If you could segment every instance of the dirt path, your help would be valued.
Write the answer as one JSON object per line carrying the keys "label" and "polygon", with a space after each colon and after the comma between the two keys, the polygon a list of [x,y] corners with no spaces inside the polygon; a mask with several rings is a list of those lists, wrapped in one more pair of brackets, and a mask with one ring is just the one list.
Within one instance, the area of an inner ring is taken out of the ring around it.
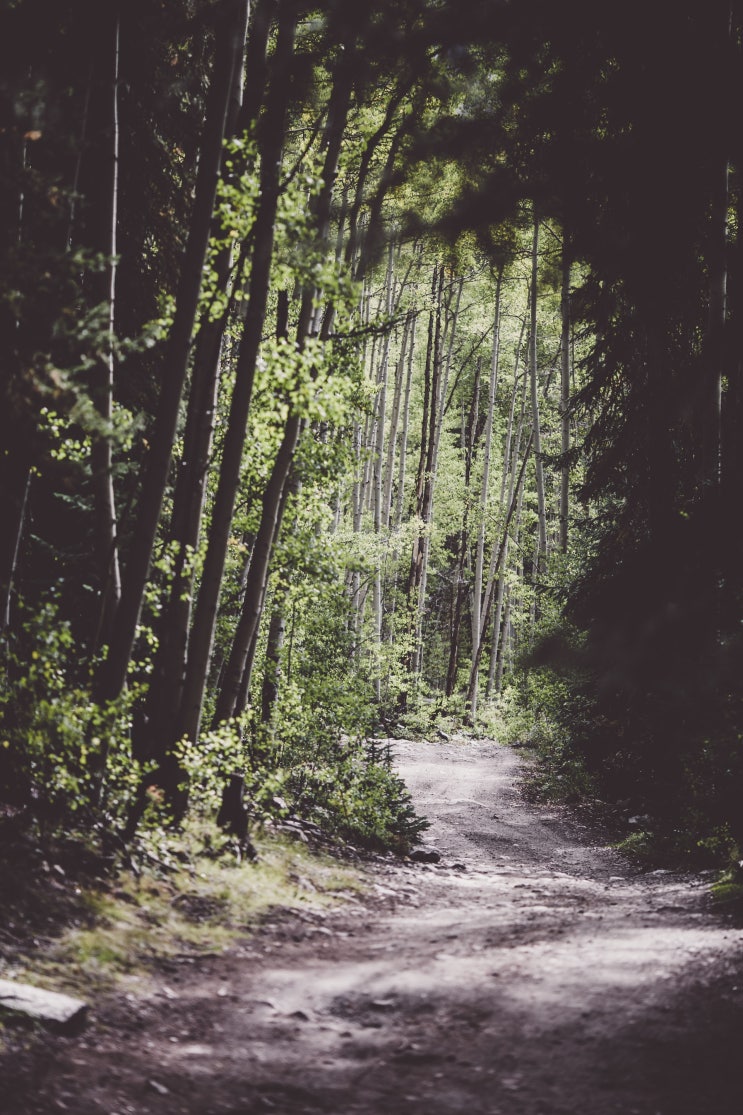
{"label": "dirt path", "polygon": [[399,767],[432,827],[427,839],[442,852],[443,866],[411,866],[383,860],[370,869],[371,897],[334,912],[274,917],[253,940],[220,957],[176,967],[132,1000],[112,1000],[83,1038],[55,1039],[49,1063],[18,1106],[1,1106],[16,1115],[68,1110],[78,1115],[251,1115],[258,1112],[410,1115],[741,1115],[743,1084],[739,1068],[743,1034],[743,930],[709,909],[705,880],[666,873],[640,874],[606,848],[591,842],[590,832],[557,810],[524,804],[515,788],[519,759],[493,743],[396,744]]}

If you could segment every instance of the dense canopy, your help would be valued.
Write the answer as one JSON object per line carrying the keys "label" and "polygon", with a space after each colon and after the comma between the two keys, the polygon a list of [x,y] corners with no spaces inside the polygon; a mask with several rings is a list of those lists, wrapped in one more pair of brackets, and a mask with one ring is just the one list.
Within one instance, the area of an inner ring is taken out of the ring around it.
{"label": "dense canopy", "polygon": [[229,775],[243,780],[252,799],[285,801],[318,823],[371,843],[409,839],[417,824],[376,737],[467,722],[473,730],[526,736],[540,750],[543,787],[573,795],[590,789],[642,819],[646,829],[683,852],[724,858],[743,848],[743,564],[741,148],[743,13],[740,3],[603,5],[579,0],[387,0],[371,5],[295,0],[171,0],[167,3],[64,0],[51,20],[44,0],[11,0],[0,15],[0,451],[2,647],[0,797],[44,826],[78,825],[132,837],[140,825],[215,804]]}

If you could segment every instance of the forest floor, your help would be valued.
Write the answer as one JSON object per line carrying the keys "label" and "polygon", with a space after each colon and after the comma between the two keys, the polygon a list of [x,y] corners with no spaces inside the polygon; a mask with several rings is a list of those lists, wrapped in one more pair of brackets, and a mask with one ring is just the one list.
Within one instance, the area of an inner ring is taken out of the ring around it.
{"label": "forest floor", "polygon": [[0,1091],[0,1110],[15,1115],[70,1111],[76,1115],[297,1115],[301,1113],[451,1115],[739,1115],[743,1107],[743,931],[740,922],[712,907],[708,877],[638,869],[605,844],[602,834],[575,811],[527,803],[519,791],[520,757],[497,743],[453,740],[446,743],[395,743],[398,767],[431,827],[425,839],[443,854],[440,864],[425,865],[380,858],[361,867],[367,889],[333,907],[270,912],[254,934],[209,957],[174,959],[98,1000],[88,1027],[79,1035],[37,1035]]}

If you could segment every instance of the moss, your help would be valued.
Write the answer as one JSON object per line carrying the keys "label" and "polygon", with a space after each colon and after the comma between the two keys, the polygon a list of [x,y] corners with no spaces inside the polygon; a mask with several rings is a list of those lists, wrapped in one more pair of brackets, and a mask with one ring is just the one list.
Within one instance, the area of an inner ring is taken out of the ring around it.
{"label": "moss", "polygon": [[272,909],[328,908],[343,895],[364,889],[358,870],[283,837],[265,835],[257,839],[258,861],[238,863],[233,853],[217,854],[195,824],[175,844],[170,840],[171,861],[179,864],[173,869],[151,867],[139,874],[126,869],[104,887],[83,888],[80,914],[43,950],[28,951],[14,971],[16,977],[80,995],[108,990],[120,979],[147,972],[161,961],[183,953],[204,954],[221,952],[238,938],[247,936]]}

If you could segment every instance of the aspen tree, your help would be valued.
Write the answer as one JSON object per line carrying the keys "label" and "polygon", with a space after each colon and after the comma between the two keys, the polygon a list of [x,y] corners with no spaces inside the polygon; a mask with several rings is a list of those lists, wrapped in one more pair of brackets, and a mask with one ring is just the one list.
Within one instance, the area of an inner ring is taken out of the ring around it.
{"label": "aspen tree", "polygon": [[[295,407],[290,406],[281,442],[263,495],[261,519],[253,550],[242,608],[217,704],[215,722],[233,716],[239,691],[248,692],[250,687],[249,651],[261,619],[272,551],[280,528],[289,492],[288,481],[296,449],[301,435],[307,426],[307,421]],[[331,204],[343,137],[349,110],[353,84],[351,61],[345,57],[335,76],[328,113],[328,119],[325,137],[325,154],[322,178],[323,185],[312,209],[318,245],[327,245],[330,228]],[[310,335],[313,317],[313,306],[320,293],[317,289],[306,287],[302,294],[295,346],[299,352],[303,350]],[[194,714],[183,725],[190,738],[197,739],[201,709],[197,718]]]}
{"label": "aspen tree", "polygon": [[488,510],[493,425],[498,381],[500,346],[501,297],[503,280],[503,267],[500,267],[497,274],[495,300],[495,315],[493,329],[493,341],[484,436],[481,482],[479,500],[479,524],[476,544],[471,614],[473,647],[475,649],[480,636],[486,525]]}
{"label": "aspen tree", "polygon": [[245,435],[266,311],[275,232],[275,220],[280,190],[280,176],[290,92],[289,78],[292,62],[297,19],[296,4],[291,0],[280,0],[277,17],[278,35],[261,135],[260,197],[253,227],[253,250],[244,325],[236,357],[233,389],[210,528],[209,540],[189,644],[182,699],[175,730],[175,740],[184,735],[195,741],[198,734],[229,538],[241,469]]}

